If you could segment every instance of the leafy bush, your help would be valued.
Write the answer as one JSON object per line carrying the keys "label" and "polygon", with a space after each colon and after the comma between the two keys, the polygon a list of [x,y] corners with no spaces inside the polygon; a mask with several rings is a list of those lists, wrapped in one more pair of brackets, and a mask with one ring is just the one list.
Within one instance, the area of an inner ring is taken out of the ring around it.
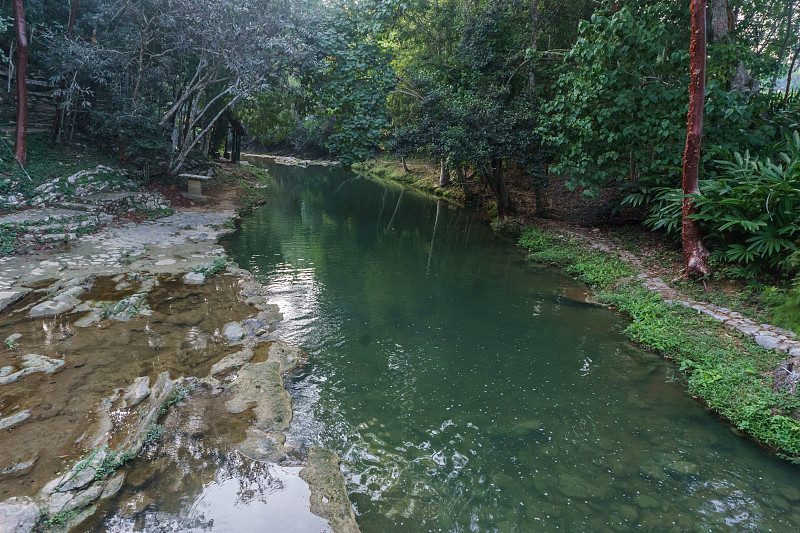
{"label": "leafy bush", "polygon": [[[800,238],[800,218],[797,213],[800,206],[800,133],[796,132],[773,150],[772,155],[764,158],[752,157],[748,151],[743,155],[735,151],[729,158],[716,161],[719,174],[715,179],[700,180],[700,194],[693,198],[701,211],[693,217],[700,221],[711,245],[715,259],[744,264],[752,274],[768,270],[783,273],[796,271],[798,264],[798,242]],[[674,236],[680,236],[682,191],[674,188],[655,189],[655,201],[650,217],[646,223],[655,229],[662,228]],[[630,197],[624,201],[633,203]]]}

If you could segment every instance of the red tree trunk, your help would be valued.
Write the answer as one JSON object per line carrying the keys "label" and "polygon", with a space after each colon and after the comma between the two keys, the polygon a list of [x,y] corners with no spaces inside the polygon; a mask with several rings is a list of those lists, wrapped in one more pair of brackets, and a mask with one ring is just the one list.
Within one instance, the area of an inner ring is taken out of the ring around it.
{"label": "red tree trunk", "polygon": [[699,223],[689,217],[698,213],[698,209],[688,196],[699,193],[698,182],[705,93],[706,41],[706,0],[691,0],[691,14],[692,34],[690,50],[691,64],[690,100],[688,116],[687,136],[683,166],[682,243],[686,262],[686,271],[683,278],[703,276],[710,273],[708,262],[709,253],[703,244]]}
{"label": "red tree trunk", "polygon": [[24,15],[23,0],[14,0],[13,8],[15,33],[17,42],[16,60],[16,69],[17,109],[14,155],[22,166],[26,164],[26,145],[28,114],[28,99],[26,79],[28,56],[28,45]]}

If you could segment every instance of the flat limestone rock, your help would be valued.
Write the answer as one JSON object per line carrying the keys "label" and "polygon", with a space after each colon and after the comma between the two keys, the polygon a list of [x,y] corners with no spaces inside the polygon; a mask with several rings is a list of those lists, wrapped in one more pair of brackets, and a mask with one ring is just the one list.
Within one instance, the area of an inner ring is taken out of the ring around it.
{"label": "flat limestone rock", "polygon": [[149,381],[149,377],[143,376],[145,377],[139,377],[135,379],[133,384],[127,388],[122,398],[130,408],[139,404],[150,395]]}
{"label": "flat limestone rock", "polygon": [[360,530],[356,522],[354,513],[347,494],[344,477],[339,469],[340,459],[333,451],[322,448],[312,446],[309,450],[305,468],[299,474],[301,478],[307,482],[311,490],[311,512],[328,520],[330,526],[334,533],[359,533]]}
{"label": "flat limestone rock", "polygon": [[29,498],[24,497],[20,498],[13,497],[0,503],[0,532],[5,533],[27,533],[35,529],[40,513],[38,506]]}
{"label": "flat limestone rock", "polygon": [[17,302],[31,292],[31,289],[24,288],[26,289],[19,289],[11,291],[0,291],[0,311],[1,311]]}
{"label": "flat limestone rock", "polygon": [[233,397],[228,400],[225,405],[228,411],[235,414],[250,408],[256,417],[256,422],[247,431],[247,438],[237,447],[242,453],[254,459],[276,461],[284,458],[290,450],[284,446],[285,438],[282,432],[289,427],[292,417],[291,399],[288,392],[284,387],[280,364],[269,360],[262,363],[247,363],[240,369],[236,378],[230,386]]}
{"label": "flat limestone rock", "polygon": [[22,365],[23,369],[16,372],[10,372],[6,370],[12,367],[3,367],[0,371],[0,385],[3,385],[15,382],[26,375],[38,372],[53,373],[64,364],[64,361],[47,357],[37,354],[27,354],[22,356]]}
{"label": "flat limestone rock", "polygon": [[188,285],[202,285],[205,281],[205,275],[199,272],[189,272],[183,276],[183,282]]}
{"label": "flat limestone rock", "polygon": [[31,414],[30,410],[25,410],[17,413],[8,417],[0,417],[0,430],[8,428],[29,418]]}
{"label": "flat limestone rock", "polygon": [[48,300],[43,302],[33,307],[29,312],[30,316],[35,318],[53,316],[67,312],[71,310],[75,307],[77,300],[69,299],[64,299],[60,301]]}

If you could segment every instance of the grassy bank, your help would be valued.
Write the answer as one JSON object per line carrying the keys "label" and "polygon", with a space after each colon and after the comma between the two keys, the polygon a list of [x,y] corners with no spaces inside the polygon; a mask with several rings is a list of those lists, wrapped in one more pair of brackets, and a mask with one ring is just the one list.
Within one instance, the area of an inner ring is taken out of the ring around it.
{"label": "grassy bank", "polygon": [[597,300],[629,316],[632,322],[625,332],[631,340],[676,362],[686,376],[688,392],[731,423],[736,428],[774,451],[782,457],[796,463],[800,462],[800,421],[792,417],[800,408],[800,398],[772,390],[772,372],[787,356],[760,347],[747,338],[731,331],[722,324],[679,304],[667,304],[657,295],[645,289],[634,276],[630,266],[613,254],[600,252],[590,248],[586,243],[531,227],[523,231],[518,243],[530,251],[530,260],[559,266],[591,286]]}
{"label": "grassy bank", "polygon": [[352,165],[352,170],[358,174],[376,177],[382,179],[387,179],[402,183],[414,188],[428,192],[458,205],[464,205],[465,197],[463,190],[455,185],[448,187],[439,187],[439,167],[424,159],[407,159],[406,164],[410,172],[406,172],[400,159],[394,157],[383,156]]}

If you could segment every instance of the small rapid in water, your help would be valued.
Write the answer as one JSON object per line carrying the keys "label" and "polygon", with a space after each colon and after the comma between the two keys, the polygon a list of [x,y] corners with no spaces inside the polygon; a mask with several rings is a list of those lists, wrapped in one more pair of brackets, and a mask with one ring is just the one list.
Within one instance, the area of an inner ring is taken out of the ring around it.
{"label": "small rapid in water", "polygon": [[310,363],[289,382],[296,413],[288,439],[299,448],[320,444],[340,454],[359,525],[365,533],[436,531],[626,531],[636,527],[646,531],[729,530],[790,531],[800,529],[800,469],[772,456],[706,411],[686,394],[677,367],[658,356],[633,347],[624,337],[625,318],[584,302],[584,287],[551,268],[526,264],[520,250],[472,214],[401,188],[326,169],[272,167],[275,183],[266,192],[267,203],[248,217],[225,245],[235,260],[269,287],[285,318],[275,335],[306,348]]}

